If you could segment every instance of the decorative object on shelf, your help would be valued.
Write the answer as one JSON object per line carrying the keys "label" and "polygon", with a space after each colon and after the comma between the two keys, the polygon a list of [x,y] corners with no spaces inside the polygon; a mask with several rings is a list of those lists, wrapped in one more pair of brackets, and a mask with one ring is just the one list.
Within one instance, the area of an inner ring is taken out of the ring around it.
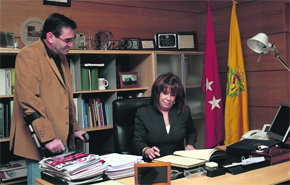
{"label": "decorative object on shelf", "polygon": [[141,49],[144,50],[154,50],[155,48],[155,43],[154,39],[141,39],[140,43],[141,45]]}
{"label": "decorative object on shelf", "polygon": [[177,34],[178,33],[157,33],[155,36],[155,40],[157,48],[160,49],[178,49]]}
{"label": "decorative object on shelf", "polygon": [[24,21],[21,25],[20,32],[20,37],[22,41],[25,45],[28,45],[33,43],[38,40],[41,36],[41,33],[44,22],[42,19],[35,17],[31,18],[29,18]]}
{"label": "decorative object on shelf", "polygon": [[123,39],[119,41],[117,48],[121,50],[139,50],[141,45],[140,44],[140,39],[138,38],[123,38]]}
{"label": "decorative object on shelf", "polygon": [[121,88],[128,88],[135,87],[139,87],[139,82],[138,73],[136,72],[121,72],[119,73],[120,79]]}
{"label": "decorative object on shelf", "polygon": [[78,31],[75,36],[74,42],[73,49],[77,49],[78,51],[78,49],[83,50],[90,48],[89,47],[87,40],[91,37],[89,37],[89,32],[85,31]]}
{"label": "decorative object on shelf", "polygon": [[14,33],[6,32],[0,32],[0,47],[9,48],[14,48]]}
{"label": "decorative object on shelf", "polygon": [[108,80],[107,80],[104,78],[98,78],[98,89],[101,90],[105,90],[106,88],[109,84]]}
{"label": "decorative object on shelf", "polygon": [[71,5],[71,0],[43,0],[43,4],[48,5],[52,5],[61,6],[70,7]]}
{"label": "decorative object on shelf", "polygon": [[114,41],[113,34],[110,32],[105,30],[101,30],[92,36],[92,44],[94,48],[94,49],[101,50],[108,50],[113,49],[114,45]]}
{"label": "decorative object on shelf", "polygon": [[197,36],[196,32],[179,32],[178,35],[178,49],[181,50],[198,50],[198,47]]}
{"label": "decorative object on shelf", "polygon": [[265,54],[267,54],[269,52],[270,54],[274,54],[276,57],[287,70],[290,71],[290,69],[284,61],[280,56],[274,45],[268,42],[268,38],[266,34],[262,33],[260,33],[251,38],[247,41],[247,44],[250,49],[256,53],[259,53],[260,55],[257,62],[259,63],[260,60],[262,55]]}

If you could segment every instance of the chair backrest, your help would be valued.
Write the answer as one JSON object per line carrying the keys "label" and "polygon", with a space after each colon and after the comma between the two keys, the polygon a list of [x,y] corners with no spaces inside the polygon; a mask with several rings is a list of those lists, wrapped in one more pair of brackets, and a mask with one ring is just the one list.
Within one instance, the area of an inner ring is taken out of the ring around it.
{"label": "chair backrest", "polygon": [[133,144],[134,130],[134,124],[135,116],[137,109],[150,103],[150,98],[146,97],[146,98],[123,99],[114,100],[113,103],[113,120],[114,140],[114,144],[115,152],[125,154],[137,154],[137,152]]}

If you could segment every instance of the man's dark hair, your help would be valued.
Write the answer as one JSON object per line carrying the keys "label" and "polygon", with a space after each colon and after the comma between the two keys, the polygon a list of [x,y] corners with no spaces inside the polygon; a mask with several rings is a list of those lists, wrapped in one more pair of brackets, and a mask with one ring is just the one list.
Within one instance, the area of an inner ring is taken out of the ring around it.
{"label": "man's dark hair", "polygon": [[169,87],[171,90],[171,94],[173,94],[176,96],[175,103],[172,107],[176,107],[178,111],[178,114],[185,110],[185,105],[186,107],[185,100],[185,95],[184,88],[180,79],[175,75],[169,72],[161,75],[156,79],[152,87],[151,94],[150,103],[153,107],[155,111],[159,111],[160,105],[159,103],[160,95],[161,92],[165,92]]}
{"label": "man's dark hair", "polygon": [[53,13],[47,18],[43,26],[42,34],[41,38],[44,39],[46,39],[46,35],[48,32],[52,32],[56,37],[59,37],[62,33],[62,28],[65,27],[70,28],[74,30],[78,27],[77,26],[76,23],[72,20],[61,14],[55,13]]}

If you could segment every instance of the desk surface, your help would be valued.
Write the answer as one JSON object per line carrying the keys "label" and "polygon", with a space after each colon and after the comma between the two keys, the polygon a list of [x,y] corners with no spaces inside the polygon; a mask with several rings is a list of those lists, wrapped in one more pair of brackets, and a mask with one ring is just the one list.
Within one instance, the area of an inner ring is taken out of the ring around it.
{"label": "desk surface", "polygon": [[[214,185],[224,185],[235,184],[244,185],[242,184],[249,185],[261,185],[261,184],[265,185],[269,184],[270,185],[284,182],[290,180],[290,162],[288,161],[283,163],[282,163],[265,167],[236,175],[234,175],[227,173],[224,175],[212,178],[204,176],[200,177],[196,177],[189,179],[183,178],[171,181],[171,185],[195,185],[199,184]],[[127,185],[134,185],[134,177],[129,177],[131,178],[127,178],[116,180],[119,182],[121,182]],[[50,185],[52,184],[38,178],[36,180],[36,185]]]}

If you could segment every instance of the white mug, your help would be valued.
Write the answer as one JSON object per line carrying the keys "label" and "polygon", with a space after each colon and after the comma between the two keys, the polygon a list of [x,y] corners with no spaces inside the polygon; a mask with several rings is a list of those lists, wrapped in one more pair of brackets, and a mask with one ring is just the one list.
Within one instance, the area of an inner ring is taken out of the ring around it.
{"label": "white mug", "polygon": [[98,89],[101,90],[105,90],[106,88],[109,84],[109,82],[104,78],[98,78]]}

